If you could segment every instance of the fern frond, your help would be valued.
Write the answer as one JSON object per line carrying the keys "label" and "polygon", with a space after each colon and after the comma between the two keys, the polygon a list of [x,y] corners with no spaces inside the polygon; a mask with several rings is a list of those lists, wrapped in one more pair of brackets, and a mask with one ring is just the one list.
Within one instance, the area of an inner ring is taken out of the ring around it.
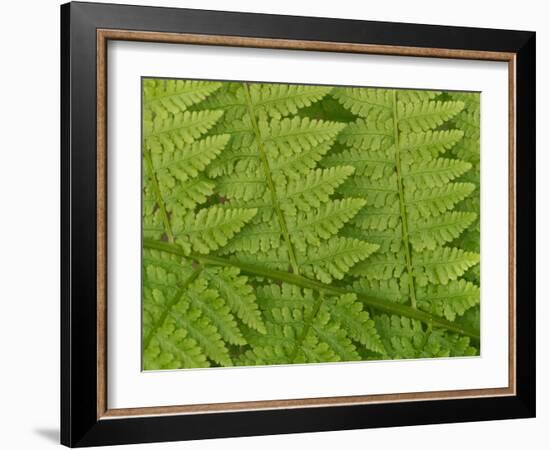
{"label": "fern frond", "polygon": [[399,136],[400,141],[399,145],[405,154],[409,154],[415,160],[422,159],[426,160],[430,158],[436,157],[452,147],[460,141],[464,134],[462,130],[455,129],[449,130],[429,130],[424,132],[412,133],[404,133]]}
{"label": "fern frond", "polygon": [[295,215],[297,210],[304,211],[308,211],[313,208],[317,208],[329,200],[330,196],[335,192],[336,188],[340,185],[353,173],[354,169],[348,166],[343,166],[327,169],[317,169],[312,171],[302,180],[290,181],[281,195],[282,199],[287,200],[281,207],[290,215]]}
{"label": "fern frond", "polygon": [[193,250],[202,253],[206,253],[224,246],[257,212],[255,209],[228,209],[216,206],[199,210],[195,215],[189,215],[183,219],[179,218],[174,218],[173,222],[173,230],[176,238],[176,242],[189,251]]}
{"label": "fern frond", "polygon": [[322,163],[324,167],[331,167],[344,165],[354,167],[356,176],[368,176],[370,179],[375,180],[393,175],[394,169],[394,159],[393,154],[387,151],[378,151],[360,150],[353,148],[334,154],[329,155],[323,159]]}
{"label": "fern frond", "polygon": [[190,107],[202,101],[215,91],[221,87],[221,83],[203,81],[187,80],[144,79],[143,84],[143,93],[144,107],[153,111],[157,114],[162,115],[168,113],[175,113],[186,110]]}
{"label": "fern frond", "polygon": [[[341,200],[330,200],[318,209],[305,212],[300,212],[295,216],[288,217],[287,225],[291,241],[298,251],[305,251],[307,245],[319,246],[322,240],[325,240],[338,233],[342,226],[352,218],[364,204],[364,200],[348,198]],[[258,223],[252,223],[246,226],[242,230],[224,249],[224,254],[233,251],[247,251],[253,253],[261,251],[266,251],[272,248],[278,248],[281,244],[280,237],[281,231],[277,225],[263,220]]]}
{"label": "fern frond", "polygon": [[406,262],[402,254],[397,253],[388,253],[384,254],[378,253],[375,254],[367,260],[356,265],[350,270],[350,274],[356,276],[363,277],[367,279],[378,280],[389,280],[393,278],[400,278],[407,268]]}
{"label": "fern frond", "polygon": [[425,189],[414,191],[407,196],[406,203],[411,218],[415,220],[419,217],[428,217],[438,215],[450,210],[459,202],[465,198],[474,191],[475,187],[472,183],[452,183],[430,189]]}
{"label": "fern frond", "polygon": [[276,180],[285,183],[286,179],[291,180],[295,180],[306,175],[314,168],[315,168],[324,155],[331,149],[332,142],[328,141],[305,150],[288,155],[281,155],[270,160],[270,167]]}
{"label": "fern frond", "polygon": [[454,334],[449,333],[445,333],[439,330],[424,330],[420,322],[402,317],[394,316],[380,315],[375,318],[377,329],[380,335],[387,354],[390,358],[395,359],[427,358],[457,356],[470,356],[476,353],[475,348],[471,347],[467,337],[460,337]]}
{"label": "fern frond", "polygon": [[244,364],[260,365],[270,363],[280,364],[314,362],[351,361],[360,359],[356,346],[361,345],[370,350],[382,352],[383,348],[374,323],[362,306],[352,294],[339,297],[315,297],[312,291],[284,283],[280,286],[274,285],[258,288],[257,293],[259,304],[265,315],[268,333],[263,336],[253,332],[249,337],[251,349],[245,353],[242,360]]}
{"label": "fern frond", "polygon": [[378,247],[377,245],[355,239],[347,238],[335,238],[328,241],[325,245],[318,247],[311,246],[307,248],[305,254],[297,254],[298,260],[306,275],[314,277],[325,283],[329,283],[334,279],[342,279],[348,270],[357,263],[369,257]]}
{"label": "fern frond", "polygon": [[202,312],[203,316],[207,317],[215,326],[222,337],[227,342],[237,345],[241,345],[246,343],[228,306],[224,300],[219,296],[217,291],[213,289],[208,289],[208,282],[201,276],[193,285],[193,289],[188,289],[183,295],[191,304]]}
{"label": "fern frond", "polygon": [[[208,358],[225,365],[232,365],[220,332],[212,322],[211,316],[219,322],[224,322],[213,313],[208,317],[195,304],[203,304],[214,295],[213,291],[207,289],[204,283],[196,283],[201,272],[178,264],[177,258],[157,252],[151,252],[147,255],[144,273],[144,369],[164,369],[182,367],[209,367]],[[176,266],[180,271],[173,271]]]}
{"label": "fern frond", "polygon": [[353,283],[353,290],[359,294],[363,294],[368,297],[373,297],[382,299],[397,303],[405,303],[408,299],[408,288],[406,280],[404,277],[398,278],[394,278],[387,280],[374,280],[364,277]]}
{"label": "fern frond", "polygon": [[477,253],[467,252],[463,250],[455,248],[442,247],[432,251],[426,251],[420,254],[413,254],[413,261],[415,278],[419,286],[425,286],[428,282],[446,285],[450,280],[455,280],[471,267],[479,263],[479,256]]}
{"label": "fern frond", "polygon": [[[297,113],[300,109],[311,105],[321,99],[331,91],[332,87],[283,84],[261,84],[250,84],[250,96],[255,109],[262,111],[275,118],[279,119],[286,116]],[[238,96],[243,99],[243,93],[239,92]]]}
{"label": "fern frond", "polygon": [[[379,252],[356,264],[349,270],[348,275],[361,278],[358,287],[376,286],[366,292],[382,291],[382,296],[398,300],[407,299],[414,307],[418,296],[416,290],[430,283],[444,286],[460,277],[480,260],[478,253],[443,246],[457,240],[476,219],[477,214],[456,209],[475,191],[475,184],[462,181],[473,168],[472,162],[440,156],[460,143],[466,133],[459,129],[437,129],[462,113],[466,103],[459,100],[440,100],[441,96],[435,92],[386,90],[383,94],[353,89],[334,90],[333,95],[359,117],[341,132],[340,139],[349,149],[330,154],[321,163],[327,167],[335,167],[344,163],[357,169],[337,190],[340,195],[365,198],[368,204],[346,224],[342,231],[343,235],[379,244]],[[380,289],[392,282],[393,291]],[[394,286],[406,287],[405,293]]]}
{"label": "fern frond", "polygon": [[353,225],[361,229],[366,230],[380,231],[395,230],[400,224],[400,212],[398,203],[396,202],[391,203],[387,206],[378,204],[376,200],[372,202],[375,205],[368,207],[364,207],[355,217],[353,221]]}
{"label": "fern frond", "polygon": [[[196,340],[189,336],[189,333],[186,328],[181,328],[179,323],[171,317],[157,330],[155,337],[143,352],[144,364],[144,370],[178,369],[184,367],[208,367],[209,365],[205,356],[198,344]],[[150,304],[151,302],[150,297],[145,297]]]}
{"label": "fern frond", "polygon": [[349,338],[360,343],[367,349],[382,354],[386,353],[375,327],[375,323],[370,317],[369,313],[363,310],[363,305],[357,299],[355,295],[348,294],[342,296],[337,299],[331,299],[324,303],[333,318],[341,324],[343,329],[347,331]]}
{"label": "fern frond", "polygon": [[224,366],[334,362],[373,359],[478,355],[479,315],[479,94],[369,88],[340,88],[283,84],[144,79],[142,120],[143,180],[142,219],[144,242],[143,261],[143,365],[146,370]]}
{"label": "fern frond", "polygon": [[415,90],[403,89],[399,91],[399,99],[404,102],[411,103],[415,103],[422,102],[435,99],[441,93],[437,91],[423,90]]}
{"label": "fern frond", "polygon": [[165,119],[158,117],[150,122],[145,121],[143,130],[144,136],[144,145],[154,153],[159,153],[165,150],[171,152],[184,145],[193,143],[197,139],[209,130],[219,120],[223,113],[222,111],[186,111],[174,114]]}
{"label": "fern frond", "polygon": [[[450,154],[455,157],[465,160],[471,163],[474,168],[462,176],[463,180],[475,185],[475,189],[456,208],[466,212],[480,212],[480,166],[480,95],[476,93],[454,93],[450,96],[455,100],[463,101],[466,105],[465,109],[454,118],[455,125],[460,127],[465,130],[465,134],[462,140],[450,150]],[[480,232],[480,219],[479,214],[477,218],[463,234],[454,241],[454,245],[458,245],[466,250],[479,252],[480,248],[479,236]],[[476,282],[479,286],[479,265],[472,268],[466,276],[470,280]]]}
{"label": "fern frond", "polygon": [[335,88],[331,95],[335,97],[345,108],[349,109],[352,113],[362,117],[368,117],[372,112],[379,113],[383,112],[389,114],[392,107],[392,103],[391,92],[383,89],[365,88]]}
{"label": "fern frond", "polygon": [[458,237],[478,216],[474,213],[459,212],[453,211],[438,216],[425,219],[420,219],[412,223],[409,228],[411,242],[415,250],[420,251],[426,249],[432,250],[441,245],[452,241]]}
{"label": "fern frond", "polygon": [[265,182],[265,178],[263,178],[260,170],[256,169],[255,171],[237,172],[230,175],[219,177],[216,181],[216,189],[221,196],[229,200],[230,202],[236,199],[247,201],[261,198],[265,196],[267,187]]}
{"label": "fern frond", "polygon": [[332,236],[337,234],[344,224],[353,218],[357,213],[365,204],[364,200],[352,198],[348,198],[340,200],[331,200],[323,204],[315,211],[309,211],[305,213],[301,213],[289,219],[288,223],[292,238],[291,239],[296,248],[301,251],[305,251],[308,245],[320,246],[322,239],[328,239]]}
{"label": "fern frond", "polygon": [[296,152],[306,151],[315,146],[327,141],[333,141],[336,136],[344,127],[341,123],[312,120],[305,118],[295,117],[291,119],[287,118],[281,120],[273,119],[269,121],[263,120],[259,120],[259,130],[262,136],[264,146],[269,156],[275,158],[280,155],[289,156]]}
{"label": "fern frond", "polygon": [[344,183],[339,191],[343,196],[362,197],[367,198],[367,204],[380,208],[394,203],[399,197],[399,189],[397,183],[397,177],[395,173],[387,177],[374,180],[367,176],[363,177],[354,177],[350,178]]}
{"label": "fern frond", "polygon": [[265,334],[266,330],[265,326],[256,302],[256,297],[252,288],[248,283],[247,277],[240,275],[238,268],[225,268],[207,267],[204,271],[205,278],[209,281],[209,285],[216,289],[222,298],[226,300],[233,313],[249,327],[256,330],[261,333]]}
{"label": "fern frond", "polygon": [[447,121],[460,112],[464,107],[464,103],[457,101],[449,101],[445,102],[439,101],[425,101],[412,103],[399,101],[397,104],[397,112],[399,123],[399,130],[406,132],[419,132],[433,129]]}
{"label": "fern frond", "polygon": [[164,152],[160,153],[152,152],[152,160],[156,175],[159,182],[162,186],[172,187],[178,182],[184,182],[191,178],[195,177],[205,169],[211,161],[219,155],[229,140],[229,135],[219,135],[217,136],[209,137],[185,146],[172,152]]}
{"label": "fern frond", "polygon": [[202,205],[214,193],[215,183],[201,176],[183,182],[179,182],[171,187],[164,185],[159,188],[167,211],[171,213],[174,217],[180,217],[192,210],[198,205]]}
{"label": "fern frond", "polygon": [[455,179],[472,168],[470,163],[458,160],[438,158],[431,161],[418,164],[413,164],[404,171],[404,182],[409,189],[413,189],[432,188],[442,186]]}
{"label": "fern frond", "polygon": [[440,316],[444,316],[449,320],[454,321],[457,315],[461,316],[469,309],[479,304],[480,288],[474,284],[465,280],[461,279],[460,280],[452,281],[447,285],[429,285],[419,291],[419,307]]}
{"label": "fern frond", "polygon": [[376,151],[385,150],[391,146],[393,137],[392,130],[392,121],[384,111],[382,113],[370,115],[367,119],[361,118],[350,124],[343,130],[339,137],[339,142],[348,146],[359,149],[364,148],[368,148]]}

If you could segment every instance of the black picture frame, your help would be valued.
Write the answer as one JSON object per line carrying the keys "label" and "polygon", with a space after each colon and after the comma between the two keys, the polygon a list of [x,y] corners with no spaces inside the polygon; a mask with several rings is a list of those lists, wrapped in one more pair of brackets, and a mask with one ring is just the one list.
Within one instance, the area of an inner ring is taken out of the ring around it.
{"label": "black picture frame", "polygon": [[[61,444],[73,447],[321,431],[535,417],[535,139],[535,36],[533,32],[258,14],[73,2],[61,6],[61,375]],[[381,403],[266,410],[130,417],[112,419],[98,418],[97,363],[98,359],[97,306],[97,148],[96,125],[97,84],[96,75],[97,29],[129,30],[325,42],[514,53],[516,69],[515,87],[516,119],[515,136],[516,184],[516,334],[515,395],[477,398]]]}

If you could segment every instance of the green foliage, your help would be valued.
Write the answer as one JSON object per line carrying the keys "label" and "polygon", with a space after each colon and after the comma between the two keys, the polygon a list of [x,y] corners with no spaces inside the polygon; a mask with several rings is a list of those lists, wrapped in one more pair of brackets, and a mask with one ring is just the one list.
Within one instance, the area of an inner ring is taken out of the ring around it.
{"label": "green foliage", "polygon": [[241,365],[257,365],[476,355],[479,318],[479,100],[478,94],[448,94],[439,92],[253,83],[147,79],[143,80],[143,362],[145,370]]}
{"label": "green foliage", "polygon": [[324,297],[309,290],[283,283],[281,287],[274,285],[259,288],[257,292],[259,303],[267,323],[267,334],[250,333],[248,339],[252,349],[246,351],[239,360],[240,364],[253,365],[349,361],[362,359],[354,342],[367,349],[380,352],[384,351],[373,321],[353,294],[344,295],[339,297]]}
{"label": "green foliage", "polygon": [[[409,304],[452,321],[470,309],[479,306],[479,281],[467,276],[479,267],[479,204],[474,201],[479,195],[479,94],[442,94],[435,92],[424,92],[419,96],[413,91],[344,88],[335,88],[334,95],[342,104],[359,116],[339,136],[344,149],[327,156],[321,163],[326,167],[350,164],[357,170],[339,189],[342,196],[362,194],[368,201],[367,207],[343,228],[344,234],[379,244],[381,249],[371,257],[354,266],[348,275],[360,279],[359,284],[371,295],[389,295],[388,299]],[[420,349],[414,354],[415,345],[411,345],[400,357],[426,356]],[[413,330],[419,323],[412,325],[399,319],[401,329]],[[478,245],[464,245],[463,236],[473,229],[469,238]],[[450,337],[447,332],[438,341]],[[465,276],[476,284],[464,281]],[[392,285],[392,290],[381,289]]]}

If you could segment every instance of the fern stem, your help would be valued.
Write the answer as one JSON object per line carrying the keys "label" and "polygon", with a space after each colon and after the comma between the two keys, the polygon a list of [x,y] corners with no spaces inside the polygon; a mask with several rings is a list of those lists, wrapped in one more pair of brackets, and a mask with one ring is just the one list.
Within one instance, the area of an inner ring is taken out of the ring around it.
{"label": "fern stem", "polygon": [[164,203],[157,178],[154,169],[150,152],[144,149],[144,160],[152,180],[151,184],[154,190],[157,202],[163,223],[166,234],[168,238],[169,242],[173,243],[174,239],[169,218]]}
{"label": "fern stem", "polygon": [[203,267],[197,267],[185,281],[179,285],[178,290],[174,296],[166,305],[161,315],[150,328],[150,331],[147,336],[144,337],[143,342],[143,350],[147,349],[149,345],[153,335],[154,331],[161,327],[166,319],[171,310],[177,303],[181,298],[186,288],[199,276],[202,271]]}
{"label": "fern stem", "polygon": [[479,341],[479,333],[468,327],[451,322],[437,316],[409,306],[365,295],[346,288],[327,285],[317,281],[298,275],[287,272],[260,267],[250,264],[215,256],[211,256],[196,254],[186,254],[180,246],[159,241],[144,239],[142,244],[146,248],[163,251],[206,264],[239,268],[242,272],[250,275],[263,277],[296,285],[305,288],[336,295],[355,294],[365,305],[383,313],[398,315],[418,320],[430,326],[442,328]]}
{"label": "fern stem", "polygon": [[273,207],[276,213],[281,231],[287,248],[291,266],[294,273],[299,274],[299,268],[293,246],[290,240],[290,236],[284,215],[279,203],[275,184],[272,177],[268,159],[263,143],[259,127],[257,121],[252,101],[247,83],[243,83],[243,88],[245,95],[249,117],[254,131],[266,181],[270,194]]}
{"label": "fern stem", "polygon": [[405,251],[405,257],[407,266],[409,291],[412,308],[416,308],[416,296],[412,265],[412,261],[410,249],[407,212],[405,204],[403,181],[401,171],[401,164],[399,138],[397,106],[397,90],[392,90],[393,114],[393,125],[395,156],[395,162],[397,177],[397,185],[399,194],[400,206],[402,238]]}

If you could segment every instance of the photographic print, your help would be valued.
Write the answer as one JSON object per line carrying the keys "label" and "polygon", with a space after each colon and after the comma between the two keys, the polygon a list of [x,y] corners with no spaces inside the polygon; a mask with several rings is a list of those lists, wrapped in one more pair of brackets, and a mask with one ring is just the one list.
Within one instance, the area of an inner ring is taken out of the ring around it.
{"label": "photographic print", "polygon": [[149,370],[473,356],[480,355],[480,93],[177,79],[142,78],[142,365]]}

